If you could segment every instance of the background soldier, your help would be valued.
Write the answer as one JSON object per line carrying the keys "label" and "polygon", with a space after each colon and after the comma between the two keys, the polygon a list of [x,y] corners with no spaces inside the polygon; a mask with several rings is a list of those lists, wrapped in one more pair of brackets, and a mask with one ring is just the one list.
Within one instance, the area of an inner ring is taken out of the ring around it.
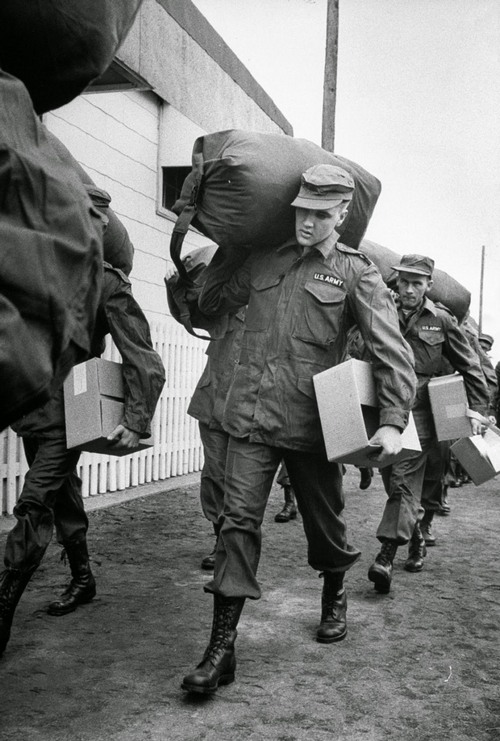
{"label": "background soldier", "polygon": [[[428,452],[437,442],[427,387],[430,379],[441,372],[443,355],[454,369],[463,375],[470,406],[473,410],[486,414],[488,407],[488,392],[479,363],[464,334],[451,314],[433,303],[426,295],[433,285],[432,276],[434,261],[428,257],[411,254],[403,256],[399,265],[393,267],[398,273],[398,286],[400,306],[398,312],[401,331],[413,350],[418,384],[413,413],[422,449],[422,453],[415,453],[404,460],[386,468],[381,471],[388,498],[377,532],[382,547],[368,573],[368,577],[374,584],[376,590],[382,593],[389,593],[392,578],[393,562],[398,546],[410,542],[408,558],[405,564],[406,571],[417,572],[423,568],[425,545],[418,522],[421,511],[421,495]],[[481,423],[471,419],[474,434],[481,432]],[[428,510],[425,514],[424,525],[431,522],[434,511]]]}

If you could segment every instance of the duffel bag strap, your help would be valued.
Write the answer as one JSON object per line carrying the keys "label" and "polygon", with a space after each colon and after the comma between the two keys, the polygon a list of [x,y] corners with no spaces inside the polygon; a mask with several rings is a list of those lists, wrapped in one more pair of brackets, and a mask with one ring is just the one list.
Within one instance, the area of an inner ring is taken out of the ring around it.
{"label": "duffel bag strap", "polygon": [[183,242],[190,225],[197,212],[197,205],[203,174],[203,155],[198,153],[193,155],[192,160],[193,167],[192,172],[194,181],[189,201],[177,218],[172,234],[170,242],[170,255],[181,279],[188,285],[192,285],[192,280],[189,276],[180,258]]}

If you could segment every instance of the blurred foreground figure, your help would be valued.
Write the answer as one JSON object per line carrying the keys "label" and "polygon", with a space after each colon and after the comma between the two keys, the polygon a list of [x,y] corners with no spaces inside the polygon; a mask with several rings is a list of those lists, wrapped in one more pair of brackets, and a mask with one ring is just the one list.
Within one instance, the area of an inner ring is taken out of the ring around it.
{"label": "blurred foreground figure", "polygon": [[[48,612],[53,615],[63,615],[73,611],[81,604],[91,601],[96,593],[95,581],[90,567],[86,536],[88,524],[81,493],[81,482],[76,470],[81,451],[67,448],[66,440],[63,390],[61,386],[47,404],[24,417],[12,426],[22,438],[29,467],[19,499],[14,510],[16,523],[8,535],[4,557],[5,570],[0,574],[0,657],[6,647],[15,610],[24,590],[40,563],[52,537],[54,527],[69,562],[72,578],[61,597],[49,605]],[[125,396],[123,420],[108,437],[111,446],[119,450],[133,452],[141,438],[149,437],[151,422],[165,379],[162,361],[153,348],[147,319],[133,296],[129,279],[119,270],[105,263],[103,288],[98,309],[91,354],[95,358],[104,350],[104,337],[110,333],[121,355]]]}
{"label": "blurred foreground figure", "polygon": [[57,0],[41,3],[24,0],[3,0],[0,6],[0,207],[0,431],[22,415],[48,401],[74,364],[88,356],[102,278],[102,224],[78,176],[69,165],[58,158],[38,118],[39,114],[69,102],[108,67],[130,27],[142,0]]}

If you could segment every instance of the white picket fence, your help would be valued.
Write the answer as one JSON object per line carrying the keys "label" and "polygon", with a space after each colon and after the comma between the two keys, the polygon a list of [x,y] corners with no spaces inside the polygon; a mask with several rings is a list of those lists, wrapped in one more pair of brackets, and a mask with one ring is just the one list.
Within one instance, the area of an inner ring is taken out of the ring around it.
{"label": "white picket fence", "polygon": [[[196,420],[188,416],[186,412],[191,396],[204,367],[206,342],[190,336],[182,326],[172,322],[151,323],[151,333],[154,347],[161,357],[165,367],[166,381],[152,424],[154,443],[152,448],[127,456],[120,457],[86,453],[82,453],[77,472],[82,480],[82,494],[87,497],[129,488],[201,470],[203,463],[203,453]],[[27,467],[21,441],[10,428],[0,433],[0,491],[1,515],[11,515],[22,488]],[[110,340],[103,357],[111,360],[120,361],[119,353]]]}

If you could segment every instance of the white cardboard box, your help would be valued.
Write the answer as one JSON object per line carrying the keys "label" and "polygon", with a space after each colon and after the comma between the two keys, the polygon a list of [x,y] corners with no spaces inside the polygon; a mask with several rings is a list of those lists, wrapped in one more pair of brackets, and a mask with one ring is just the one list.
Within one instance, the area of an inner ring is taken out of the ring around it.
{"label": "white cardboard box", "polygon": [[[367,443],[379,427],[379,414],[376,388],[370,363],[354,358],[313,376],[313,380],[318,406],[328,460],[368,467],[373,466],[374,462],[369,458],[377,449]],[[403,449],[398,455],[389,460],[388,464],[404,459],[411,452],[422,451],[413,417],[410,413],[409,423],[402,435]]]}
{"label": "white cardboard box", "polygon": [[152,439],[142,440],[136,448],[126,451],[117,449],[106,440],[107,436],[122,422],[124,405],[124,394],[121,364],[99,358],[94,358],[73,367],[64,384],[64,395],[67,447],[90,452],[121,456],[130,454],[152,446]]}
{"label": "white cardboard box", "polygon": [[484,435],[476,435],[460,439],[451,446],[451,450],[471,478],[473,483],[477,486],[495,477],[500,471],[500,436],[488,428]]}
{"label": "white cardboard box", "polygon": [[463,377],[457,373],[444,376],[432,378],[428,385],[431,407],[435,425],[438,441],[453,440],[472,436],[472,429],[471,420],[467,416],[468,402]]}

